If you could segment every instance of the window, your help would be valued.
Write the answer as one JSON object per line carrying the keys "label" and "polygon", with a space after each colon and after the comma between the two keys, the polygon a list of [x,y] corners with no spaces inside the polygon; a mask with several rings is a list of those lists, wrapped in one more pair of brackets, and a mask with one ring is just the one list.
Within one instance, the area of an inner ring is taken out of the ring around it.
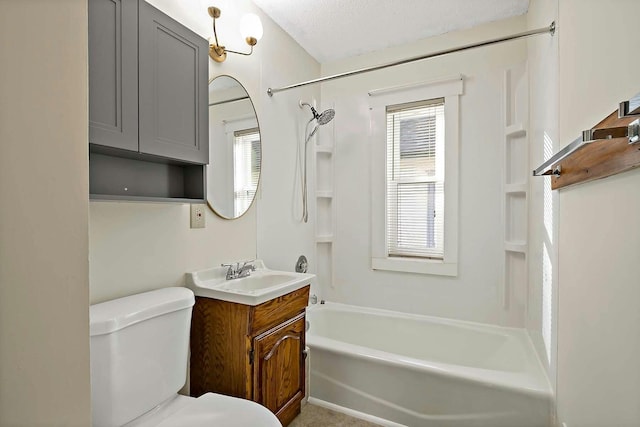
{"label": "window", "polygon": [[387,135],[387,146],[386,150],[387,170],[386,216],[387,220],[387,255],[438,259],[442,260],[444,253],[444,136],[445,127],[444,98],[421,102],[386,107]]}
{"label": "window", "polygon": [[243,130],[234,132],[233,156],[234,168],[234,216],[238,216],[246,211],[252,202],[257,188],[260,171],[260,158],[261,154],[260,145],[260,136],[259,129],[255,128],[253,129]]}
{"label": "window", "polygon": [[463,79],[458,76],[434,82],[370,91],[372,159],[371,178],[372,200],[372,269],[452,276],[457,276],[458,215],[458,119],[459,97],[463,92]]}

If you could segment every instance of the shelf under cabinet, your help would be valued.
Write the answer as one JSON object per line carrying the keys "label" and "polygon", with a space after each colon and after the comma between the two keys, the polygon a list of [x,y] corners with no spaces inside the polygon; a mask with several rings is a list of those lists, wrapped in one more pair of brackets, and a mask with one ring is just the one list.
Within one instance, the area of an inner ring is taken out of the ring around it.
{"label": "shelf under cabinet", "polygon": [[205,165],[185,163],[137,153],[110,149],[91,145],[89,162],[90,196],[91,200],[108,200],[185,203],[206,203],[206,172]]}

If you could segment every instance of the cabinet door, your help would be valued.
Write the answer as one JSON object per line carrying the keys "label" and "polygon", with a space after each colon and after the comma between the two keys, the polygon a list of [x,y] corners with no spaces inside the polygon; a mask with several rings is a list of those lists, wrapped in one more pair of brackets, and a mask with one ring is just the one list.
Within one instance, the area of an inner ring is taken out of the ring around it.
{"label": "cabinet door", "polygon": [[300,410],[300,402],[304,395],[305,379],[304,358],[303,353],[305,346],[305,319],[304,313],[254,339],[254,400],[271,410],[285,426],[291,421]]}
{"label": "cabinet door", "polygon": [[137,0],[89,0],[88,5],[89,28],[88,39],[89,74],[89,143],[131,150],[138,151],[138,46],[137,42],[138,14]]}
{"label": "cabinet door", "polygon": [[206,40],[148,4],[140,0],[139,19],[139,134],[140,152],[202,164],[208,164],[208,44]]}

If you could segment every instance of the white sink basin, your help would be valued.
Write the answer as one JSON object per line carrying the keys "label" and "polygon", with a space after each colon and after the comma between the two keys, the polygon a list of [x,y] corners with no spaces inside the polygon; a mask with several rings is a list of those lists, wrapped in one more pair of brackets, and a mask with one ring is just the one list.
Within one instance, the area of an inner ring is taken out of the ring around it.
{"label": "white sink basin", "polygon": [[248,305],[257,305],[299,289],[315,281],[315,275],[311,274],[271,270],[266,268],[263,262],[258,260],[254,262],[256,269],[250,276],[236,279],[226,280],[227,267],[219,267],[188,273],[186,279],[187,286],[194,292],[196,296],[213,298]]}

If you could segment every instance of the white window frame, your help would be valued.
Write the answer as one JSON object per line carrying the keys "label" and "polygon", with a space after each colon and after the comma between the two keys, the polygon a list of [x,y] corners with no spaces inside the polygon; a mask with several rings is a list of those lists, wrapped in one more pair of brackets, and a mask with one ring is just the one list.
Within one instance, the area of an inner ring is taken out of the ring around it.
{"label": "white window frame", "polygon": [[249,129],[258,128],[258,122],[255,116],[243,116],[241,117],[231,118],[223,121],[227,142],[227,151],[226,155],[227,159],[225,165],[232,165],[227,168],[227,182],[231,184],[225,196],[227,206],[229,206],[230,212],[235,212],[234,175],[235,174],[234,165],[234,153],[235,133],[241,131]]}
{"label": "white window frame", "polygon": [[[459,219],[458,215],[459,161],[459,96],[463,94],[464,87],[462,77],[456,76],[455,78],[443,79],[436,82],[401,87],[396,90],[388,89],[370,92],[370,100],[371,124],[370,129],[372,148],[371,186],[372,216],[371,240],[372,244],[372,269],[403,272],[449,276],[458,276],[458,235]],[[444,254],[442,260],[410,257],[390,257],[387,252],[386,211],[386,177],[386,147],[387,143],[386,106],[429,100],[444,97],[445,133],[444,219]]]}
{"label": "white window frame", "polygon": [[[251,205],[257,191],[257,181],[256,184],[256,188],[251,190],[243,189],[239,191],[246,192],[253,191],[253,196],[249,199],[244,200],[249,203],[238,210],[238,203],[239,199],[238,195],[237,180],[238,174],[240,171],[244,175],[248,175],[247,183],[252,183],[253,172],[252,167],[252,163],[249,164],[249,168],[241,171],[238,170],[238,164],[242,165],[245,162],[238,163],[236,156],[237,152],[238,139],[245,137],[237,134],[239,133],[245,135],[257,135],[257,141],[260,142],[260,133],[259,128],[257,128],[244,129],[234,132],[233,145],[233,168],[234,172],[233,187],[233,195],[234,217],[242,215]],[[253,146],[251,145],[248,147],[250,159],[252,156]]]}

